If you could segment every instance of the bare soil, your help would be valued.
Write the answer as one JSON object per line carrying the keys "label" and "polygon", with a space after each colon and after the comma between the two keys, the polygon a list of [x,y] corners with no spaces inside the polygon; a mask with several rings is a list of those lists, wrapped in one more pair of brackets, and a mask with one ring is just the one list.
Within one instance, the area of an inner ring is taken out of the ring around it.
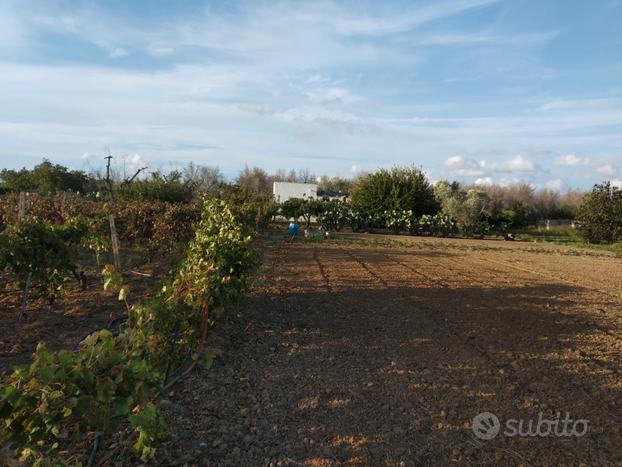
{"label": "bare soil", "polygon": [[[159,450],[159,464],[236,465],[375,465],[622,465],[622,260],[607,254],[587,254],[571,249],[504,242],[413,239],[394,246],[371,244],[365,235],[356,240],[283,244],[269,248],[265,278],[254,288],[245,319],[225,322],[214,330],[223,352],[210,370],[200,370],[174,388],[162,403],[172,436]],[[583,419],[588,431],[582,436],[512,436],[506,435],[508,419],[523,420],[523,431],[531,421],[560,419],[558,431],[567,413],[573,421]],[[500,419],[500,432],[491,440],[477,438],[472,429],[474,416],[489,411]]]}
{"label": "bare soil", "polygon": [[[78,283],[73,281],[67,283],[63,294],[51,305],[34,290],[30,294],[27,306],[27,313],[22,322],[18,322],[21,306],[21,291],[13,289],[0,295],[0,371],[10,371],[15,365],[28,363],[39,342],[43,342],[50,348],[55,350],[72,348],[90,333],[103,328],[113,319],[126,315],[124,302],[118,302],[118,294],[104,291],[101,276],[95,267],[86,270],[88,286],[87,291],[82,291]],[[132,261],[123,271],[125,283],[130,286],[129,300],[133,302],[152,296],[157,285],[161,284],[170,267],[178,261],[178,255],[171,255],[164,258],[160,258],[150,263]],[[9,281],[10,277],[6,274],[0,276],[0,281]]]}

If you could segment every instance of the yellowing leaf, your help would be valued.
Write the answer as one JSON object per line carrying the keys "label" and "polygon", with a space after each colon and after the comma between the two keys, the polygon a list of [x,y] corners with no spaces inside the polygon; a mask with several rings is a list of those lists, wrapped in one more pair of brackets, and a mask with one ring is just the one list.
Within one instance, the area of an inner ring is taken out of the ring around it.
{"label": "yellowing leaf", "polygon": [[119,292],[118,299],[121,301],[126,300],[129,293],[129,286],[127,285],[123,285],[125,286],[122,286]]}

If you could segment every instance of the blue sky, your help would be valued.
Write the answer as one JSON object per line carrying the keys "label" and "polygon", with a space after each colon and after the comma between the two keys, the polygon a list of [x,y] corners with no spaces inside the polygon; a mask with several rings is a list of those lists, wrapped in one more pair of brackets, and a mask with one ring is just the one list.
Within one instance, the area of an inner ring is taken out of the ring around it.
{"label": "blue sky", "polygon": [[0,0],[0,166],[7,167],[31,166],[45,157],[76,168],[100,168],[106,147],[128,166],[145,164],[154,169],[177,167],[193,162],[218,166],[232,177],[246,164],[271,169],[309,168],[316,173],[347,176],[382,166],[414,164],[423,168],[433,180],[444,178],[480,183],[525,181],[542,188],[586,187],[606,179],[622,185],[622,0],[478,0],[333,2],[327,1],[120,1]]}

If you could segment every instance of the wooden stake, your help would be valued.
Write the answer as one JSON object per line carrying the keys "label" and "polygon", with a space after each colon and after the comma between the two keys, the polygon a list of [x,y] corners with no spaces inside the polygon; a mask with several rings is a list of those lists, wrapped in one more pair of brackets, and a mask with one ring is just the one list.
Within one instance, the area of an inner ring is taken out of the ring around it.
{"label": "wooden stake", "polygon": [[24,192],[20,192],[19,198],[18,219],[18,223],[22,222],[25,216],[26,210],[26,193]]}
{"label": "wooden stake", "polygon": [[22,321],[26,314],[27,308],[27,303],[29,290],[32,274],[31,270],[28,274],[26,281],[25,287],[23,291],[19,319],[18,317],[18,322]]}
{"label": "wooden stake", "polygon": [[111,236],[111,241],[113,252],[114,265],[117,271],[120,271],[121,267],[120,260],[120,249],[118,237],[115,225],[114,214],[109,214],[109,220]]}

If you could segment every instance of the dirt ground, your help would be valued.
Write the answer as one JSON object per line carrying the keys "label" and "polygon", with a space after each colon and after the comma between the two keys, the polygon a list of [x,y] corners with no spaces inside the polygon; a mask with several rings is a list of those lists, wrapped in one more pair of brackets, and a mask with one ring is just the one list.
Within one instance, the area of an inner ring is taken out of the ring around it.
{"label": "dirt ground", "polygon": [[[92,332],[105,327],[110,320],[126,315],[124,304],[118,301],[116,293],[104,291],[99,272],[95,267],[85,268],[89,287],[83,292],[76,281],[71,281],[66,284],[64,294],[51,305],[35,291],[31,292],[28,302],[26,317],[22,322],[18,322],[21,306],[21,291],[0,293],[0,371],[9,371],[16,365],[31,362],[31,356],[39,342],[44,342],[48,347],[56,350],[71,348]],[[132,261],[123,270],[125,282],[130,286],[130,303],[153,295],[155,287],[160,284],[171,266],[179,259],[177,255],[170,255],[148,264],[145,260],[138,261],[134,258],[125,258]],[[9,281],[8,275],[0,275],[0,280]]]}
{"label": "dirt ground", "polygon": [[[608,254],[521,243],[401,238],[393,245],[360,235],[357,240],[281,244],[268,250],[265,278],[254,288],[245,319],[220,325],[215,332],[223,338],[221,355],[210,370],[200,370],[175,388],[162,403],[172,436],[160,449],[159,463],[210,465],[285,465],[318,466],[341,465],[622,465],[622,260]],[[494,435],[494,429],[473,433],[473,418],[488,411],[499,419],[499,433],[483,440],[482,434]],[[517,424],[538,436],[511,436]]]}

